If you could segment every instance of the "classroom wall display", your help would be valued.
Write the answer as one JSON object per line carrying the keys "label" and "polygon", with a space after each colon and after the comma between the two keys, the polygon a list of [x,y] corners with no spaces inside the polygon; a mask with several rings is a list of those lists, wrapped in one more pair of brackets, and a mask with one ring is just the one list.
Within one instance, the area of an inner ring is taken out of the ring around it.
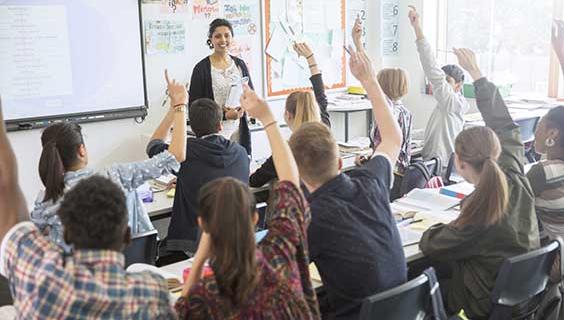
{"label": "classroom wall display", "polygon": [[150,20],[144,22],[145,27],[144,34],[144,38],[146,53],[147,55],[160,54],[176,54],[184,52],[186,44],[186,35],[185,22],[176,20]]}
{"label": "classroom wall display", "polygon": [[293,91],[310,86],[309,77],[309,69],[306,61],[296,55],[292,48],[292,44],[297,41],[304,41],[310,44],[316,55],[317,63],[322,70],[325,84],[330,88],[343,88],[346,83],[346,75],[345,52],[343,48],[345,41],[346,19],[346,0],[265,0],[264,10],[265,16],[264,24],[265,48],[266,57],[265,61],[266,95],[270,97],[289,94]]}
{"label": "classroom wall display", "polygon": [[146,114],[146,101],[141,34],[140,5],[138,0],[41,0],[0,0],[0,91],[2,95],[5,118],[9,121],[9,128],[15,128],[10,124],[26,129],[44,125],[47,119],[70,119],[80,121],[96,121],[110,118],[142,116]]}
{"label": "classroom wall display", "polygon": [[382,0],[381,7],[381,18],[382,42],[381,46],[382,50],[382,55],[388,57],[399,55],[399,10],[400,0]]}

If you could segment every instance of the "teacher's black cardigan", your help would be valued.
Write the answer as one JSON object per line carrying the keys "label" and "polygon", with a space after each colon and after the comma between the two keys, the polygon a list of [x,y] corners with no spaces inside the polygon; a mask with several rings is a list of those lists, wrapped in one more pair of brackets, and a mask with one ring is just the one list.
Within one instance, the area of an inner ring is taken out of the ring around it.
{"label": "teacher's black cardigan", "polygon": [[[197,63],[193,70],[190,83],[189,94],[189,107],[196,100],[202,98],[208,98],[214,100],[214,96],[212,87],[211,68],[211,62],[210,62],[209,56]],[[248,155],[250,156],[252,152],[251,144],[251,140],[247,114],[245,113],[243,117],[241,118],[239,126],[239,142],[246,150]],[[243,77],[248,77],[249,81],[248,83],[251,88],[254,89],[250,76],[248,68],[243,60],[235,56],[231,56],[237,66],[241,72]]]}

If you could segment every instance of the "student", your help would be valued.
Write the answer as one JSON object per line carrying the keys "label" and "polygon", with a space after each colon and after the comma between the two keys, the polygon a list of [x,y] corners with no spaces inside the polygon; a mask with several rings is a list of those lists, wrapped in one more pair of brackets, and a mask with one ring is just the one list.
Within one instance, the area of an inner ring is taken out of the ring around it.
{"label": "student", "polygon": [[463,309],[470,319],[487,317],[491,308],[490,295],[500,266],[505,259],[539,247],[538,225],[536,221],[531,187],[524,174],[524,151],[519,128],[513,121],[503,100],[495,85],[482,76],[473,52],[467,49],[455,49],[459,64],[468,71],[474,80],[477,105],[487,127],[475,127],[462,131],[456,139],[455,152],[455,164],[458,173],[475,186],[475,191],[464,200],[459,217],[449,224],[439,224],[432,227],[424,233],[419,245],[423,253],[435,263],[448,264],[451,274],[447,271],[438,276],[447,282],[441,283],[441,289],[446,291],[448,311],[453,313]]}
{"label": "student", "polygon": [[[192,72],[189,93],[190,91],[189,106],[195,101],[201,98],[208,98],[214,101],[223,108],[223,128],[219,133],[228,139],[232,138],[243,146],[251,156],[251,139],[247,116],[238,106],[230,106],[226,105],[232,85],[240,81],[245,76],[252,89],[253,86],[250,73],[246,64],[242,59],[229,54],[229,48],[234,37],[233,26],[228,20],[219,18],[214,20],[209,24],[208,37],[206,44],[214,52],[196,64]],[[193,120],[190,119],[192,125]]]}
{"label": "student", "polygon": [[389,200],[389,191],[393,180],[391,159],[397,159],[402,139],[399,128],[376,79],[369,59],[363,51],[356,52],[351,48],[350,68],[352,73],[361,83],[366,90],[373,107],[374,117],[379,127],[382,139],[373,156],[363,167],[355,169],[344,174],[340,172],[342,164],[336,142],[328,127],[316,122],[306,123],[293,133],[289,142],[297,162],[301,178],[309,193],[308,199],[311,207],[312,221],[308,231],[308,239],[311,260],[315,263],[320,273],[327,296],[327,301],[320,304],[323,315],[344,319],[354,319],[358,317],[363,299],[371,295],[401,284],[406,281],[406,263],[400,237],[390,209]]}
{"label": "student", "polygon": [[[176,309],[181,319],[320,319],[315,292],[310,279],[306,231],[311,218],[308,206],[299,188],[299,178],[296,163],[267,104],[246,86],[241,102],[244,109],[263,123],[271,146],[274,165],[280,181],[274,190],[275,197],[274,210],[266,237],[256,246],[254,236],[254,226],[258,218],[252,193],[244,183],[232,178],[221,178],[206,184],[201,190],[198,203],[199,211],[198,221],[203,231],[188,279],[184,285],[182,293],[176,304]],[[201,275],[207,260],[214,275]]]}
{"label": "student", "polygon": [[454,141],[457,135],[463,130],[464,122],[463,116],[467,112],[469,105],[461,92],[464,81],[464,73],[457,65],[446,65],[440,68],[435,60],[434,54],[422,31],[419,15],[414,7],[410,6],[409,18],[417,38],[416,43],[421,63],[426,77],[430,82],[432,86],[433,96],[437,100],[437,104],[427,124],[425,131],[422,153],[424,160],[429,160],[437,156],[441,161],[443,168],[447,166],[450,157],[454,150]]}
{"label": "student", "polygon": [[[535,197],[535,204],[537,216],[539,218],[541,230],[541,238],[546,239],[555,239],[557,236],[564,237],[564,115],[564,106],[558,106],[550,111],[542,118],[537,127],[535,135],[535,151],[542,154],[546,155],[546,159],[532,166],[527,175],[531,184]],[[552,44],[559,60],[563,71],[564,69],[564,22],[559,20],[555,22],[555,29],[552,36]]]}
{"label": "student", "polygon": [[[199,229],[197,222],[197,201],[200,188],[208,182],[221,177],[234,177],[247,185],[249,177],[249,158],[245,150],[242,146],[223,137],[219,133],[222,129],[222,108],[211,99],[203,98],[193,102],[189,110],[192,131],[196,134],[196,138],[188,138],[185,157],[186,161],[182,162],[178,174],[171,219],[166,240],[162,245],[162,252],[168,252],[172,260],[185,259],[187,254],[191,255],[197,247]],[[147,147],[147,154],[151,157],[171,147],[165,142],[172,123],[172,118],[165,117],[153,135]]]}
{"label": "student", "polygon": [[124,271],[124,257],[120,252],[130,240],[125,196],[119,187],[106,178],[95,176],[82,180],[71,190],[67,192],[58,212],[64,227],[64,236],[68,243],[74,245],[75,251],[70,257],[51,241],[44,237],[42,233],[34,224],[27,222],[27,210],[24,198],[18,183],[16,159],[7,137],[0,104],[0,241],[0,274],[9,279],[18,319],[106,318],[165,319],[176,317],[169,304],[169,295],[164,278],[150,273],[128,274]]}
{"label": "student", "polygon": [[[407,73],[402,68],[384,68],[378,72],[377,79],[382,90],[386,96],[387,103],[392,109],[394,115],[402,132],[402,142],[399,155],[394,167],[394,186],[391,193],[392,195],[400,191],[399,190],[401,179],[410,163],[411,159],[411,134],[413,118],[412,114],[404,105],[401,100],[408,92],[408,82]],[[357,51],[364,50],[361,40],[362,26],[359,18],[357,18],[352,33],[352,37]],[[371,132],[371,147],[375,148],[381,143],[381,136],[376,123],[374,123]],[[356,163],[360,166],[366,159],[361,156],[356,159]]]}
{"label": "student", "polygon": [[[80,125],[68,121],[51,125],[43,131],[41,138],[43,148],[39,163],[39,173],[45,189],[40,192],[35,201],[34,207],[30,214],[31,220],[37,227],[56,243],[69,251],[70,247],[66,245],[63,236],[63,229],[57,211],[65,193],[82,179],[94,175],[96,171],[88,167],[88,154]],[[171,106],[165,118],[174,123],[176,129],[172,142],[173,147],[150,160],[135,163],[117,164],[111,166],[100,173],[110,178],[121,187],[126,194],[130,225],[134,234],[154,229],[142,202],[135,190],[146,181],[178,169],[178,162],[184,161],[186,144],[186,130],[185,105],[187,101],[187,92],[183,85],[169,79],[165,71],[165,76],[171,98]]]}
{"label": "student", "polygon": [[[299,57],[305,57],[308,63],[311,75],[310,80],[312,84],[315,99],[309,90],[293,92],[286,98],[284,118],[290,129],[295,132],[302,124],[309,122],[317,122],[321,121],[326,125],[330,127],[330,117],[327,111],[328,103],[320,69],[318,67],[314,54],[307,43],[294,43],[294,49]],[[266,160],[264,164],[250,176],[250,187],[260,187],[269,182],[277,177],[271,157]]]}

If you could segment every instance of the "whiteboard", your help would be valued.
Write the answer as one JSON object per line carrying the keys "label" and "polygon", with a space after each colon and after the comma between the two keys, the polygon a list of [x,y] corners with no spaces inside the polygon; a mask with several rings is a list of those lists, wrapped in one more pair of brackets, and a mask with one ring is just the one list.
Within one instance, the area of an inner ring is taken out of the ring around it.
{"label": "whiteboard", "polygon": [[0,76],[0,93],[3,99],[4,114],[7,121],[24,120],[34,120],[26,125],[31,127],[43,123],[39,120],[70,116],[86,121],[93,121],[105,117],[103,114],[134,110],[133,115],[144,115],[146,102],[141,37],[139,4],[137,0],[43,0],[6,0],[0,2]]}

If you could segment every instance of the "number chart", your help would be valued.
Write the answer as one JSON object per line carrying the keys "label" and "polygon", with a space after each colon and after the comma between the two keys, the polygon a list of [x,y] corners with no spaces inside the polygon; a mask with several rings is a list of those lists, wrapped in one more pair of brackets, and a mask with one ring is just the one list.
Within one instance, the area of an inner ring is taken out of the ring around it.
{"label": "number chart", "polygon": [[382,15],[381,20],[382,24],[381,28],[382,32],[382,43],[381,47],[383,56],[397,56],[399,53],[399,6],[400,0],[383,0],[381,9]]}

